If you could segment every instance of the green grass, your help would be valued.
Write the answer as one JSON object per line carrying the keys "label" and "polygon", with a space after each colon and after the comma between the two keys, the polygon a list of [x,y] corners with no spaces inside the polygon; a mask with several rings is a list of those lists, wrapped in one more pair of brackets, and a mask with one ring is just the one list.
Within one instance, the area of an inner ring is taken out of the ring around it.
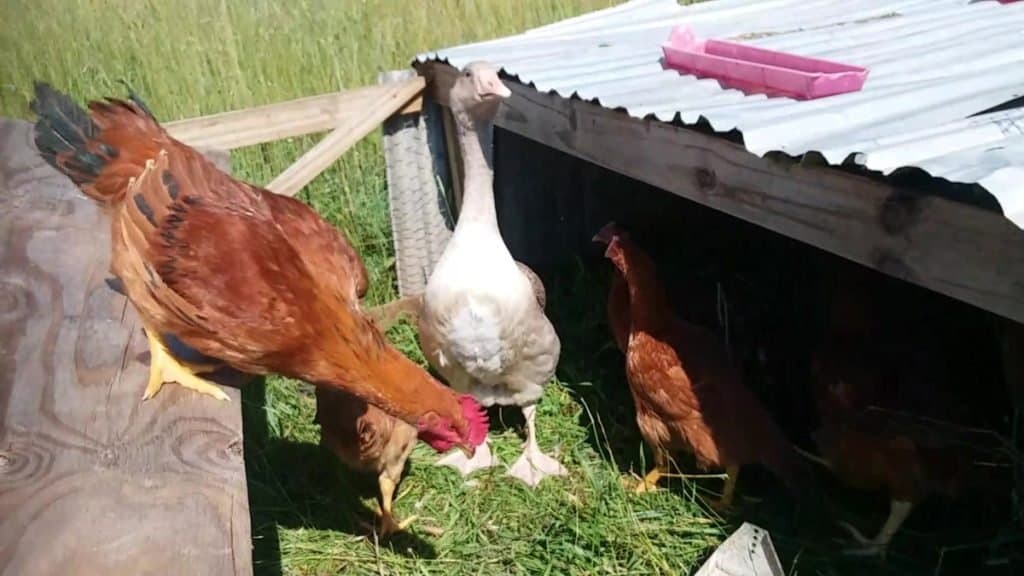
{"label": "green grass", "polygon": [[[538,420],[543,448],[556,450],[572,476],[548,481],[534,492],[495,472],[479,473],[476,487],[466,487],[453,471],[430,466],[436,455],[418,446],[396,505],[399,515],[420,514],[420,525],[444,529],[436,538],[415,527],[412,534],[381,543],[365,537],[357,521],[368,518],[374,485],[345,471],[317,446],[319,430],[313,423],[314,404],[308,386],[274,377],[245,391],[245,433],[256,569],[259,574],[618,574],[688,573],[722,537],[722,528],[699,512],[692,492],[668,492],[642,497],[629,496],[620,486],[621,468],[643,464],[617,351],[608,350],[599,289],[590,290],[587,298],[559,299],[556,295],[580,286],[552,286],[564,348],[560,379],[544,397]],[[121,79],[129,82],[162,120],[179,119],[375,83],[379,71],[404,67],[418,51],[503,35],[615,3],[611,0],[480,0],[413,2],[394,0],[337,1],[197,0],[6,0],[0,3],[0,50],[5,62],[0,88],[0,114],[25,118],[33,80],[46,80],[82,99],[125,94]],[[364,258],[372,279],[369,301],[380,304],[396,294],[380,138],[374,133],[304,190],[301,197],[350,236]],[[299,138],[234,152],[234,174],[257,183],[267,183],[317,139]],[[521,440],[514,429],[496,423],[496,450],[506,464],[515,459]],[[418,358],[413,330],[403,324],[388,334],[406,353]],[[576,275],[574,283],[593,286],[585,277]]]}
{"label": "green grass", "polygon": [[[643,457],[621,371],[621,355],[607,344],[607,328],[594,310],[601,310],[604,287],[588,274],[574,273],[568,282],[554,285],[552,299],[566,305],[551,313],[563,332],[562,380],[552,385],[539,408],[538,425],[543,448],[554,451],[570,471],[570,478],[548,480],[533,491],[493,469],[475,474],[469,487],[453,470],[431,466],[437,455],[421,444],[413,454],[411,471],[400,488],[397,509],[400,515],[418,514],[417,529],[386,543],[364,538],[359,522],[369,518],[375,486],[372,479],[353,476],[317,447],[318,429],[311,422],[315,407],[310,386],[277,378],[246,399],[262,411],[247,410],[247,441],[254,445],[245,460],[250,470],[250,500],[260,508],[254,511],[254,532],[270,541],[257,544],[257,561],[272,563],[280,556],[287,574],[617,574],[688,573],[721,539],[724,529],[700,510],[692,485],[638,498],[622,489],[620,467],[642,467]],[[491,424],[495,452],[509,465],[520,452],[519,417],[515,410],[503,410]],[[399,324],[388,335],[409,355],[422,362],[411,326]],[[250,438],[250,430],[270,430],[267,438]],[[426,535],[426,526],[444,530],[441,536]]]}

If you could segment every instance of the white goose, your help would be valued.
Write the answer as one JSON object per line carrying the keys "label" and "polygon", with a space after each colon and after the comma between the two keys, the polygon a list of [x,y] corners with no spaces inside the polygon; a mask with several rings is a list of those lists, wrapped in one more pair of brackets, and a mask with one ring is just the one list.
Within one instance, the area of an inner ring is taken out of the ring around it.
{"label": "white goose", "polygon": [[[483,405],[520,405],[526,421],[527,437],[523,453],[507,473],[534,487],[546,476],[567,474],[560,462],[542,452],[537,444],[535,425],[536,405],[556,368],[560,352],[560,340],[543,310],[531,282],[512,257],[502,239],[497,221],[493,190],[492,147],[493,121],[501,101],[512,93],[500,80],[494,67],[482,61],[466,65],[450,91],[450,105],[458,130],[458,140],[464,166],[463,204],[454,231],[426,286],[419,321],[420,344],[430,364],[457,390],[471,394]],[[485,439],[471,459],[457,451],[441,459],[437,464],[453,466],[464,475],[497,464]]]}

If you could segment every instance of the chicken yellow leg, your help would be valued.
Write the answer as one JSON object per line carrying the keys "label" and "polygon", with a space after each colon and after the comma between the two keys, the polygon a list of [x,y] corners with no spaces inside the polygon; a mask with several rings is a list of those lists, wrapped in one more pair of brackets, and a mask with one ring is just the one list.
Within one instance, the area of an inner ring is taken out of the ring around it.
{"label": "chicken yellow leg", "polygon": [[403,531],[416,519],[416,516],[411,516],[400,522],[396,522],[393,513],[392,507],[394,494],[396,487],[395,482],[385,474],[381,474],[378,479],[381,498],[381,535],[386,536]]}
{"label": "chicken yellow leg", "polygon": [[148,384],[143,396],[143,401],[154,397],[166,382],[175,382],[198,393],[212,396],[217,399],[226,401],[231,399],[217,385],[204,379],[197,377],[195,373],[212,370],[217,367],[198,364],[189,364],[181,362],[174,357],[160,339],[157,332],[148,328],[145,329],[150,349],[150,368]]}
{"label": "chicken yellow leg", "polygon": [[[702,475],[668,473],[668,464],[666,456],[656,451],[654,455],[655,465],[652,470],[637,483],[633,490],[638,494],[657,490],[657,484],[661,478],[693,478],[702,477]],[[710,502],[709,506],[717,511],[726,511],[731,508],[734,497],[736,481],[740,470],[738,466],[731,466],[726,468],[726,478],[722,496],[719,500]]]}

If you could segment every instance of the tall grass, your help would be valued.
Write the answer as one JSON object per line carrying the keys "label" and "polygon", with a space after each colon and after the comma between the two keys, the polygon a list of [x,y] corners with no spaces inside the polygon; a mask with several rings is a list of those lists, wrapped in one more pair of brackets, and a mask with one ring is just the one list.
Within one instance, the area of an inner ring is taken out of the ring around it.
{"label": "tall grass", "polygon": [[[447,0],[405,3],[399,0],[302,0],[283,2],[264,0],[5,0],[0,3],[0,53],[5,61],[0,79],[0,115],[25,117],[34,79],[48,81],[82,99],[125,94],[124,81],[130,83],[162,120],[181,119],[376,83],[379,71],[406,67],[419,51],[508,34],[615,3],[611,0]],[[389,267],[390,245],[379,134],[368,137],[305,190],[302,197],[350,233],[367,261],[373,277],[371,301],[387,300],[393,293]],[[257,183],[267,183],[317,140],[300,138],[235,152],[233,162],[236,175]]]}
{"label": "tall grass", "polygon": [[[639,574],[688,572],[721,537],[720,527],[699,514],[691,495],[664,493],[638,498],[622,490],[619,471],[610,461],[607,440],[579,393],[590,385],[622,389],[621,373],[595,370],[606,352],[572,351],[572,335],[563,335],[568,374],[580,374],[576,381],[553,386],[541,406],[538,422],[545,450],[556,450],[571,472],[570,478],[549,480],[534,492],[497,472],[482,473],[468,486],[450,470],[429,466],[435,456],[419,447],[396,504],[399,515],[420,514],[412,534],[386,543],[365,536],[358,521],[368,519],[373,487],[343,470],[317,446],[319,428],[312,423],[314,407],[308,386],[274,377],[245,391],[246,455],[256,570],[263,574]],[[4,63],[0,87],[0,114],[25,118],[33,80],[46,80],[81,100],[125,93],[122,80],[133,86],[161,120],[186,118],[375,83],[379,71],[404,67],[418,51],[508,34],[615,3],[611,0],[434,0],[425,3],[394,0],[210,0],[5,0],[0,3],[0,50]],[[350,235],[365,260],[372,279],[371,302],[383,302],[395,296],[392,250],[379,134],[368,137],[304,190],[301,197]],[[256,183],[267,183],[316,140],[299,138],[234,152],[234,174]],[[591,301],[573,300],[578,308],[589,312],[579,330],[602,330],[600,290],[590,290]],[[509,464],[522,442],[515,432],[496,426],[495,450]],[[409,355],[418,355],[412,329],[401,325],[388,335]],[[633,429],[626,421],[602,423],[621,429]],[[420,526],[443,528],[443,534],[432,536]],[[578,285],[565,288],[580,295]]]}

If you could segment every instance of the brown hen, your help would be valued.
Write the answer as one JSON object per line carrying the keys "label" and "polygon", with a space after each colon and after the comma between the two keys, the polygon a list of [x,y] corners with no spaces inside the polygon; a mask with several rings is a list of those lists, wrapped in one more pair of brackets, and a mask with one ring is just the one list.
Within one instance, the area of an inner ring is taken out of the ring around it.
{"label": "brown hen", "polygon": [[163,383],[172,381],[205,394],[227,399],[217,386],[195,375],[210,366],[189,366],[170,354],[161,335],[170,334],[195,351],[249,374],[276,373],[343,390],[418,428],[419,436],[440,452],[455,446],[471,453],[487,434],[487,420],[478,403],[469,396],[458,396],[392,347],[361,311],[355,294],[365,289],[366,275],[357,253],[342,235],[303,203],[242,182],[221,171],[192,148],[170,137],[134,94],[131,102],[111,99],[89,103],[89,113],[47,85],[37,84],[32,109],[38,116],[35,141],[42,157],[105,208],[111,219],[112,270],[138,312],[147,334],[151,353],[150,379],[144,397],[155,395]]}
{"label": "brown hen", "polygon": [[416,443],[417,432],[414,427],[345,392],[321,387],[316,389],[317,410],[316,421],[321,427],[321,445],[328,447],[344,464],[355,470],[375,474],[378,480],[380,508],[378,513],[381,521],[380,534],[385,537],[395,532],[405,530],[415,517],[410,517],[400,522],[395,520],[392,507],[394,493],[401,480],[404,467]]}
{"label": "brown hen", "polygon": [[945,355],[933,346],[939,345],[926,329],[896,316],[907,313],[908,303],[899,304],[893,314],[883,314],[878,306],[883,295],[875,292],[869,271],[846,265],[837,268],[827,330],[813,356],[814,393],[821,427],[813,434],[823,462],[844,484],[859,490],[886,490],[891,498],[889,516],[875,535],[867,539],[849,524],[843,523],[860,545],[847,552],[884,556],[891,541],[915,505],[930,495],[955,496],[970,477],[983,476],[973,463],[976,459],[1001,459],[991,449],[993,434],[945,422],[958,411],[947,393],[950,370]]}
{"label": "brown hen", "polygon": [[608,300],[609,322],[617,344],[625,351],[627,377],[636,407],[639,430],[654,452],[655,466],[637,486],[637,492],[651,489],[662,476],[667,476],[670,452],[682,450],[693,452],[700,468],[726,467],[727,478],[722,497],[714,506],[721,508],[731,506],[736,482],[741,466],[751,463],[761,463],[777,475],[795,492],[803,485],[803,467],[786,438],[753,394],[746,388],[722,343],[713,333],[684,322],[675,315],[658,279],[652,261],[620,228],[610,222],[594,238],[607,244],[605,255],[612,261],[620,278],[614,279]]}

